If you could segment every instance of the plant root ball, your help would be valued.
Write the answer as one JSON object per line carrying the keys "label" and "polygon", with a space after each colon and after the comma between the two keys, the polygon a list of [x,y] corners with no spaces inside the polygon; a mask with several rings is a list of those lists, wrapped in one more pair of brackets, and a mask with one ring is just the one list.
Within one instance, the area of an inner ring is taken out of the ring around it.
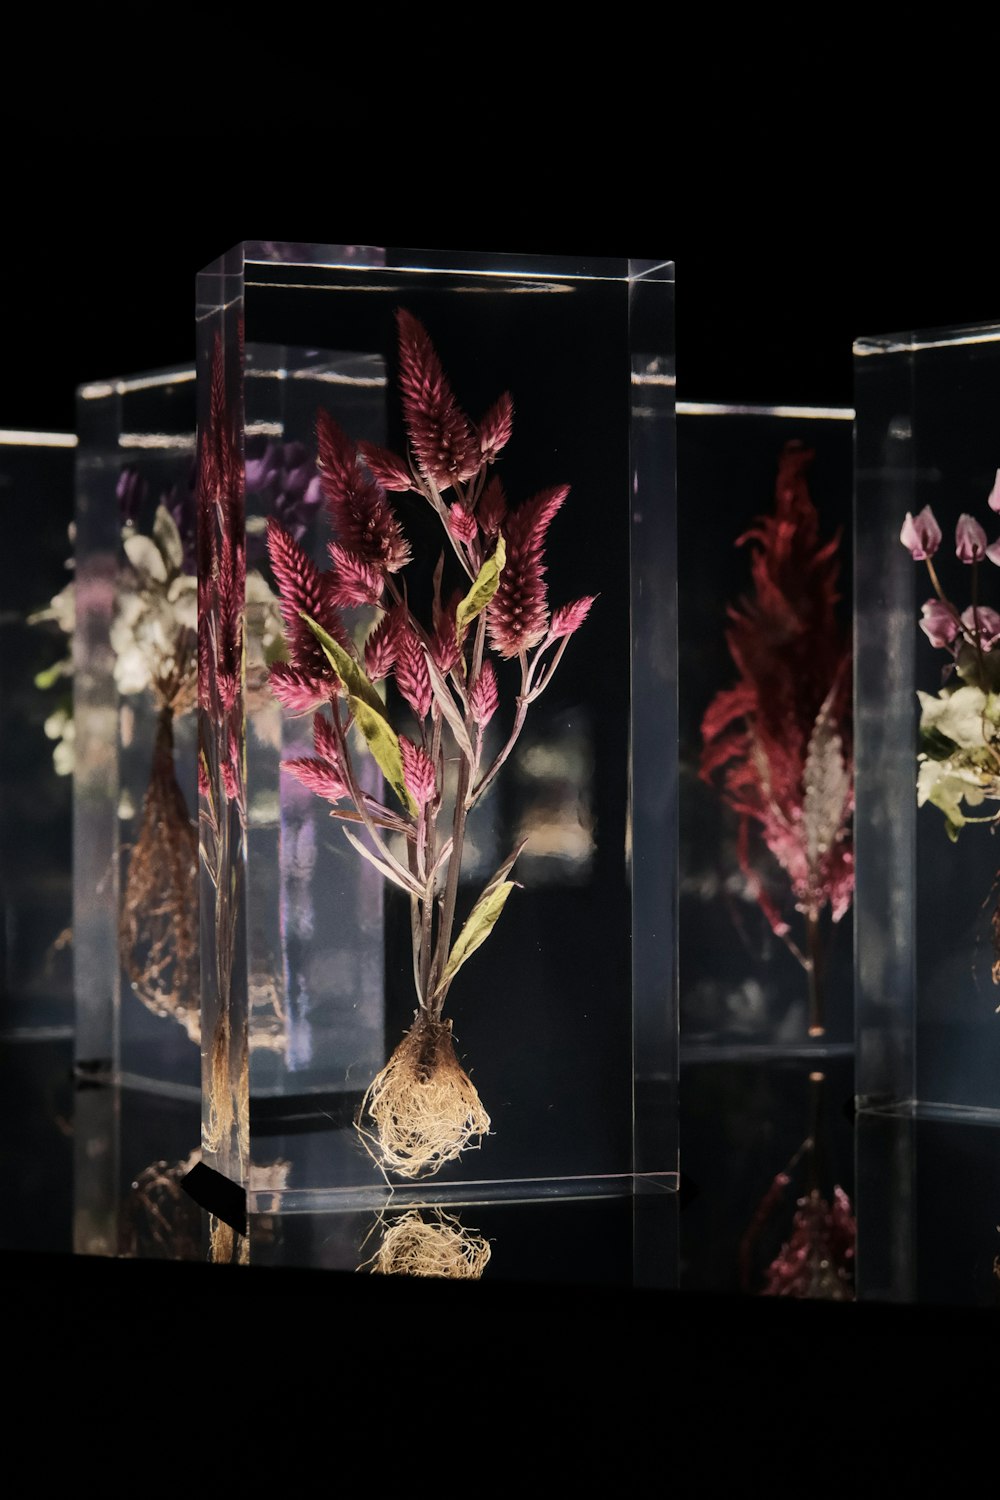
{"label": "plant root ball", "polygon": [[407,1211],[391,1223],[383,1223],[383,1237],[377,1252],[366,1265],[371,1267],[372,1274],[401,1275],[455,1279],[480,1279],[491,1256],[491,1248],[487,1240],[475,1231],[463,1227],[457,1218],[437,1210],[428,1222],[416,1208]]}
{"label": "plant root ball", "polygon": [[[374,1078],[360,1106],[356,1124],[368,1151],[383,1168],[411,1180],[435,1174],[444,1163],[457,1159],[464,1149],[476,1149],[491,1125],[474,1085],[459,1063],[453,1044],[451,1022],[436,1021],[421,1010],[382,1071]],[[367,1119],[374,1124],[374,1133],[366,1128]]]}

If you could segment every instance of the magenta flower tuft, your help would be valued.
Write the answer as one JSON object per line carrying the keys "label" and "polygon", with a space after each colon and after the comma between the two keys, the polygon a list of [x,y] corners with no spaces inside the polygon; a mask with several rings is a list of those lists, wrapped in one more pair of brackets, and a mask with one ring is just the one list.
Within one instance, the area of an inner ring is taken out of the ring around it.
{"label": "magenta flower tuft", "polygon": [[483,461],[492,464],[509,440],[512,432],[513,416],[514,411],[512,397],[506,391],[490,409],[481,421],[479,428],[480,447]]}
{"label": "magenta flower tuft", "polygon": [[448,521],[449,529],[458,540],[469,546],[476,540],[478,528],[475,517],[460,504],[456,502],[450,508]]}
{"label": "magenta flower tuft", "polygon": [[331,416],[321,408],[317,416],[317,432],[320,476],[333,528],[341,544],[370,563],[391,572],[397,572],[409,562],[412,553],[381,485],[365,476],[358,464],[354,446]]}
{"label": "magenta flower tuft", "polygon": [[423,720],[429,712],[432,699],[432,689],[429,671],[421,641],[413,630],[407,628],[401,630],[399,634],[394,672],[397,686],[419,720]]}
{"label": "magenta flower tuft", "polygon": [[379,568],[333,541],[327,548],[335,569],[330,585],[331,597],[338,607],[348,607],[380,604],[384,590],[384,577]]}
{"label": "magenta flower tuft", "polygon": [[961,622],[970,639],[975,642],[977,635],[980,648],[985,651],[990,651],[1000,638],[1000,613],[987,606],[980,605],[975,607],[971,606],[964,611],[961,617]]}
{"label": "magenta flower tuft", "polygon": [[597,596],[586,596],[578,600],[560,607],[554,611],[550,627],[550,634],[554,637],[568,636],[575,632],[585,621]]}
{"label": "magenta flower tuft", "polygon": [[926,601],[921,607],[922,618],[919,626],[925,633],[933,646],[941,648],[947,647],[955,638],[959,630],[959,622],[955,609],[936,598]]}
{"label": "magenta flower tuft", "polygon": [[478,523],[485,537],[492,541],[497,535],[506,518],[508,511],[506,499],[502,484],[497,476],[493,476],[487,485],[479,504],[477,514]]}
{"label": "magenta flower tuft", "polygon": [[997,469],[996,476],[993,485],[989,494],[987,503],[995,512],[1000,512],[1000,469]]}
{"label": "magenta flower tuft", "polygon": [[350,794],[336,766],[320,758],[304,757],[281,762],[282,768],[294,776],[302,785],[333,803]]}
{"label": "magenta flower tuft", "polygon": [[365,665],[367,674],[373,682],[381,680],[388,676],[396,658],[401,620],[401,615],[398,607],[388,612],[370,634],[365,645]]}
{"label": "magenta flower tuft", "polygon": [[987,545],[986,533],[978,521],[969,514],[962,514],[959,519],[956,529],[956,554],[962,563],[971,564],[980,560],[986,555]]}
{"label": "magenta flower tuft", "polygon": [[404,418],[413,452],[422,473],[441,489],[471,478],[483,466],[479,446],[468,420],[456,402],[438,356],[423,325],[405,309],[398,309],[396,314],[399,333],[399,382]]}
{"label": "magenta flower tuft", "polygon": [[499,699],[498,684],[495,669],[491,660],[487,657],[483,663],[479,676],[469,695],[469,704],[473,719],[481,728],[485,728],[498,707]]}
{"label": "magenta flower tuft", "polygon": [[444,676],[457,665],[461,653],[456,630],[457,609],[463,595],[459,590],[454,593],[447,606],[436,612],[438,616],[435,631],[431,640],[431,653],[435,663]]}
{"label": "magenta flower tuft", "polygon": [[435,771],[430,759],[422,749],[416,746],[404,735],[399,735],[399,742],[405,783],[421,810],[435,797],[437,789]]}
{"label": "magenta flower tuft", "polygon": [[350,645],[348,634],[331,593],[329,575],[323,575],[289,533],[271,517],[267,527],[267,546],[278,591],[281,613],[286,626],[289,651],[292,665],[310,678],[325,680],[333,676],[331,667],[318,641],[301,616],[303,612],[322,626],[325,631],[348,650]]}
{"label": "magenta flower tuft", "polygon": [[900,535],[900,540],[916,561],[926,560],[934,555],[940,546],[942,534],[929,506],[925,506],[915,518],[907,511]]}
{"label": "magenta flower tuft", "polygon": [[311,677],[297,668],[286,663],[276,663],[270,667],[269,681],[272,692],[281,704],[292,712],[299,713],[311,711],[329,699],[331,692],[337,690],[337,684]]}
{"label": "magenta flower tuft", "polygon": [[390,450],[363,440],[358,443],[358,451],[376,481],[387,491],[404,492],[414,489],[414,480],[404,460]]}
{"label": "magenta flower tuft", "polygon": [[544,638],[548,623],[547,595],[544,580],[545,568],[542,553],[549,524],[569,494],[569,486],[564,485],[545,490],[507,516],[504,528],[506,543],[506,563],[500,575],[497,591],[489,607],[488,620],[491,644],[503,657],[508,658],[532,647]]}

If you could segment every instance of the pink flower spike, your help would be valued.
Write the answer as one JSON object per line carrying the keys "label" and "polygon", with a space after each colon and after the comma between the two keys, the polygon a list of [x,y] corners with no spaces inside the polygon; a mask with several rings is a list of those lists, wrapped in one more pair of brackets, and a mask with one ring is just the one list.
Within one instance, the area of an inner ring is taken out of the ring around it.
{"label": "pink flower spike", "polygon": [[336,691],[335,684],[314,678],[287,663],[276,663],[270,667],[269,682],[272,691],[281,704],[290,711],[298,713],[311,711],[321,704],[329,700],[331,691]]}
{"label": "pink flower spike", "polygon": [[938,648],[948,647],[959,632],[959,622],[954,609],[937,599],[930,599],[921,606],[922,619],[919,623],[932,645]]}
{"label": "pink flower spike", "polygon": [[414,489],[413,478],[405,462],[392,451],[370,442],[363,440],[358,443],[358,450],[373,477],[386,491],[403,492]]}
{"label": "pink flower spike", "polygon": [[474,516],[456,501],[450,506],[448,523],[450,532],[460,541],[469,546],[475,541],[478,529]]}
{"label": "pink flower spike", "polygon": [[422,809],[435,797],[437,789],[434,768],[429,758],[423,750],[413,744],[406,736],[401,734],[399,740],[405,783],[417,804]]}
{"label": "pink flower spike", "polygon": [[411,629],[403,628],[397,638],[397,648],[394,668],[395,680],[400,691],[420,721],[425,719],[430,710],[433,695],[430,676],[426,658],[420,639]]}
{"label": "pink flower spike", "polygon": [[993,486],[988,497],[988,504],[995,512],[1000,512],[1000,469],[998,469],[996,475]]}
{"label": "pink flower spike", "polygon": [[513,402],[509,393],[505,392],[489,410],[480,423],[479,436],[482,456],[485,462],[493,464],[500,451],[505,447],[511,436],[513,419]]}
{"label": "pink flower spike", "polygon": [[962,514],[959,519],[956,529],[956,555],[962,563],[971,564],[980,560],[986,555],[987,543],[985,531],[975,518],[968,514]]}
{"label": "pink flower spike", "polygon": [[330,542],[328,548],[334,571],[329,587],[332,600],[339,607],[348,607],[380,604],[384,590],[384,578],[379,568],[357,554],[335,542]]}
{"label": "pink flower spike", "polygon": [[481,728],[485,728],[498,707],[499,693],[495,669],[491,660],[487,657],[483,662],[478,678],[469,695],[469,706],[474,720]]}
{"label": "pink flower spike", "polygon": [[304,757],[280,762],[282,769],[288,771],[304,786],[329,801],[334,803],[349,795],[348,789],[344,783],[337,769],[330,762],[310,757]]}
{"label": "pink flower spike", "polygon": [[908,511],[900,533],[900,541],[910,552],[915,561],[925,560],[933,556],[940,546],[942,534],[929,506],[925,506],[915,518]]}
{"label": "pink flower spike", "polygon": [[990,651],[1000,638],[1000,613],[987,606],[968,607],[962,614],[961,622],[970,639],[974,644],[978,635],[980,649]]}
{"label": "pink flower spike", "polygon": [[577,601],[564,605],[554,611],[550,627],[550,634],[554,637],[568,636],[575,632],[585,621],[597,596],[585,596]]}

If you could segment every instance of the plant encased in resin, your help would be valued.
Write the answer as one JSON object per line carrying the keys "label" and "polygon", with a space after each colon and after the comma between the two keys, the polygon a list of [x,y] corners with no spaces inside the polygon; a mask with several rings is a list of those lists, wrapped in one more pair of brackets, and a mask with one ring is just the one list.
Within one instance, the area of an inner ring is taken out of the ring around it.
{"label": "plant encased in resin", "polygon": [[[272,517],[266,535],[286,633],[288,660],[270,667],[271,689],[294,714],[314,710],[314,755],[283,762],[286,771],[327,801],[355,850],[409,897],[414,981],[418,1004],[413,1025],[367,1090],[356,1121],[363,1140],[382,1167],[409,1179],[429,1175],[489,1133],[490,1119],[456,1054],[444,1006],[458,971],[490,934],[516,884],[511,874],[523,843],[513,850],[488,881],[453,941],[467,819],[494,782],[521,734],[529,709],[550,683],[571,635],[584,621],[594,600],[588,596],[549,612],[543,549],[549,526],[568,496],[568,485],[548,487],[512,509],[494,466],[512,436],[513,401],[505,392],[476,425],[460,409],[424,325],[405,309],[398,310],[400,400],[409,449],[405,458],[369,442],[354,443],[326,411],[319,412],[317,428],[320,479],[331,529],[330,570],[320,571],[285,527]],[[389,497],[392,493],[413,492],[429,504],[443,527],[444,544],[434,570],[431,620],[422,622],[411,607],[407,571],[416,560]],[[502,703],[505,662],[516,662],[519,679],[509,735],[492,759],[484,755],[484,733]],[[383,801],[362,789],[356,767],[358,751],[374,756],[387,786]],[[352,611],[379,612],[362,645],[356,645]],[[385,700],[389,678],[403,701],[405,728]],[[446,569],[461,581],[446,590]]]}
{"label": "plant encased in resin", "polygon": [[[700,777],[717,787],[738,818],[737,855],[745,880],[775,934],[785,943],[808,975],[810,995],[809,1033],[820,1036],[824,1032],[822,980],[825,959],[824,914],[837,924],[850,907],[854,884],[852,832],[853,788],[850,637],[837,618],[840,533],[824,543],[820,538],[818,513],[809,493],[805,474],[814,454],[799,443],[787,443],[779,462],[775,509],[737,539],[736,546],[751,542],[753,594],[728,610],[727,646],[739,676],[736,685],[717,694],[703,717]],[[782,882],[770,889],[754,847],[753,830],[783,875]],[[788,894],[804,925],[804,941],[796,939],[787,911]]]}
{"label": "plant encased in resin", "polygon": [[[946,835],[954,842],[966,823],[1000,823],[1000,813],[979,812],[985,803],[1000,802],[1000,612],[979,601],[979,572],[983,560],[1000,566],[1000,540],[989,545],[984,527],[970,514],[962,513],[956,525],[955,552],[958,561],[969,567],[969,604],[962,610],[946,594],[933,560],[940,548],[943,535],[929,505],[914,516],[907,511],[899,537],[915,561],[925,563],[935,595],[922,604],[920,626],[933,647],[947,652],[951,659],[944,670],[942,686],[937,693],[917,692],[920,708],[917,796],[918,806],[930,803],[944,814]],[[1000,902],[992,911],[993,981],[1000,985]],[[1000,513],[1000,469],[986,501],[991,509]]]}

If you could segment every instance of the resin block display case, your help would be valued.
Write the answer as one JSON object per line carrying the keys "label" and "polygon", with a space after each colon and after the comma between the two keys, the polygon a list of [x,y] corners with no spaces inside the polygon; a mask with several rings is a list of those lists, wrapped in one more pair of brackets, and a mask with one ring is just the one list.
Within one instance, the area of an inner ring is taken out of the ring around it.
{"label": "resin block display case", "polygon": [[78,429],[75,580],[76,620],[73,648],[75,739],[74,800],[74,949],[77,1065],[87,1075],[185,1095],[197,1112],[200,1089],[197,855],[196,622],[194,466],[195,372],[190,368],[84,385],[78,391]]}
{"label": "resin block display case", "polygon": [[1000,577],[991,555],[998,527],[1000,444],[996,417],[1000,391],[1000,324],[859,340],[856,346],[856,572],[858,827],[857,878],[858,1096],[862,1108],[1000,1120],[1000,990],[995,982],[999,846],[995,838],[1000,744],[995,694],[1000,683],[1000,652],[996,651]]}
{"label": "resin block display case", "polygon": [[69,529],[73,514],[74,437],[70,434],[0,431],[0,500],[5,520],[5,543],[0,561],[0,723],[0,888],[3,910],[0,925],[0,1035],[27,1037],[68,1034],[73,1022],[70,934],[72,919],[71,856],[71,747],[66,732],[71,716],[68,630],[72,619],[72,574],[66,569],[72,550]]}
{"label": "resin block display case", "polygon": [[[678,489],[680,848],[679,915],[681,1064],[802,1055],[813,1062],[853,1048],[852,910],[850,901],[851,771],[850,639],[852,419],[851,409],[678,403]],[[810,793],[813,759],[826,758],[833,795],[825,800]]]}
{"label": "resin block display case", "polygon": [[[675,1071],[676,663],[672,267],[664,265],[242,244],[200,275],[198,288],[201,559],[202,910],[205,1162],[250,1190],[250,1213],[376,1208],[386,1200],[451,1206],[533,1196],[621,1194],[676,1185]],[[474,1089],[491,1122],[468,1147],[427,1173],[389,1170],[369,1091],[406,1036],[420,1040],[415,1079]],[[303,469],[299,502],[264,477],[281,456]],[[400,624],[387,669],[372,634],[394,609]],[[559,660],[557,674],[524,679],[519,653]],[[421,901],[408,875],[426,892],[431,847],[441,859],[433,900]],[[455,978],[436,1031],[415,1015],[433,1008]],[[362,850],[396,873],[385,880]],[[325,626],[325,646],[302,616]],[[251,560],[270,525],[269,551]]]}

